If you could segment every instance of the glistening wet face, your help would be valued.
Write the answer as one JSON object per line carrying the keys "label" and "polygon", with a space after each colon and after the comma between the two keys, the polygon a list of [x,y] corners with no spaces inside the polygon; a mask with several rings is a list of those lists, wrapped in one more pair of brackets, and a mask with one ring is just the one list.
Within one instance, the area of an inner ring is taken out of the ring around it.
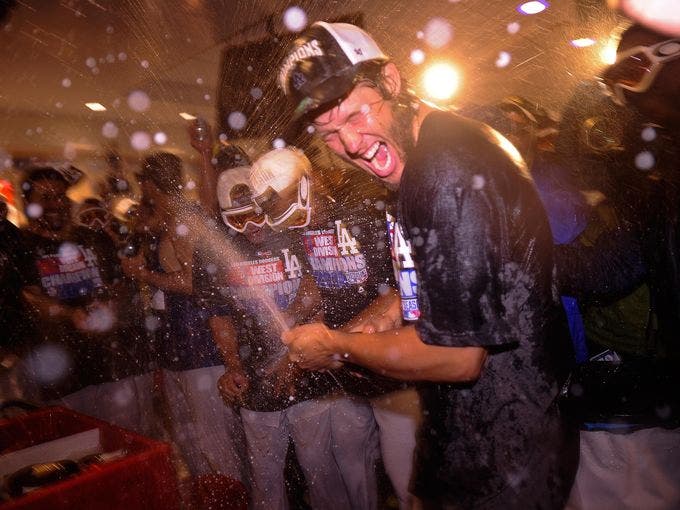
{"label": "glistening wet face", "polygon": [[375,176],[388,186],[394,188],[398,187],[405,163],[404,158],[405,149],[403,141],[395,134],[399,132],[391,101],[383,99],[378,90],[370,86],[359,84],[339,105],[322,113],[314,119],[313,124],[316,131],[330,148],[341,157]]}

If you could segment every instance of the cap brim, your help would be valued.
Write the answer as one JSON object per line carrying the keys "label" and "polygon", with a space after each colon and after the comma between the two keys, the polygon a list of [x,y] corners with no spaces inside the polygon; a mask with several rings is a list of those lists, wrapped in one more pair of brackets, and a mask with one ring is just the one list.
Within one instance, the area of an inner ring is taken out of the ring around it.
{"label": "cap brim", "polygon": [[300,100],[293,113],[292,120],[297,121],[311,112],[348,94],[353,89],[356,70],[354,67],[348,67],[317,84],[311,94]]}

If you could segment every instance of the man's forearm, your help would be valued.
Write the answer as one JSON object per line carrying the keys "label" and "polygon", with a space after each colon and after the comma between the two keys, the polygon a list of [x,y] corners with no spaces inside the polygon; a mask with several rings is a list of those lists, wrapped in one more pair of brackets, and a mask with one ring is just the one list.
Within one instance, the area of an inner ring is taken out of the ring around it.
{"label": "man's forearm", "polygon": [[403,380],[423,380],[439,382],[458,382],[473,381],[479,377],[486,355],[486,350],[480,347],[446,347],[429,345],[422,342],[413,326],[408,326],[379,333],[368,334],[362,333],[347,333],[339,331],[331,332],[335,350],[346,360],[370,369],[380,374]]}

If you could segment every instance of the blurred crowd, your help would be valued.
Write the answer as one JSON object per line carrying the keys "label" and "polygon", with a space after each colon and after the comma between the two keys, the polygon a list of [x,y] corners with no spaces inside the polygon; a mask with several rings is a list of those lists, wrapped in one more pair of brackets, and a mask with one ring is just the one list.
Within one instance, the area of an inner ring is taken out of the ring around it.
{"label": "blurred crowd", "polygon": [[[75,205],[67,193],[84,176],[73,167],[39,163],[23,170],[18,189],[28,223],[20,229],[6,219],[7,205],[0,201],[0,387],[4,400],[22,400],[40,405],[61,405],[174,445],[179,476],[194,481],[213,475],[228,477],[254,508],[413,508],[413,458],[424,410],[415,383],[348,362],[340,354],[331,368],[307,370],[290,358],[280,335],[295,325],[319,322],[333,330],[373,332],[419,322],[421,310],[409,246],[385,217],[394,214],[397,192],[338,159],[318,140],[271,150],[252,160],[239,144],[215,140],[209,126],[199,119],[187,131],[200,160],[199,179],[189,181],[181,159],[167,151],[147,155],[133,174],[122,172],[113,158],[112,173],[95,196]],[[640,509],[656,498],[670,508],[680,506],[680,399],[677,392],[680,355],[680,195],[678,167],[680,144],[680,40],[636,24],[622,34],[617,60],[596,79],[582,83],[562,112],[550,112],[534,100],[511,96],[493,105],[464,105],[457,114],[484,122],[497,131],[503,149],[524,160],[542,205],[530,214],[547,217],[552,235],[557,287],[571,339],[563,360],[569,372],[560,390],[561,410],[580,430],[580,458],[567,508],[613,508],[617,499]]]}

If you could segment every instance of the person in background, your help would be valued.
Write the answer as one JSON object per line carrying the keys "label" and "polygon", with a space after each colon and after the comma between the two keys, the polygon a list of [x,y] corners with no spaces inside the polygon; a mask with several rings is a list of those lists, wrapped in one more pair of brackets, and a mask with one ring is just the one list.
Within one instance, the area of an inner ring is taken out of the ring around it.
{"label": "person in background", "polygon": [[10,208],[0,195],[0,290],[0,311],[0,330],[3,334],[0,343],[0,393],[5,401],[14,399],[33,400],[37,396],[30,393],[30,388],[22,378],[22,373],[19,362],[22,351],[21,347],[24,336],[29,334],[27,321],[23,320],[25,314],[20,294],[22,283],[19,267],[20,263],[19,257],[22,252],[20,230],[6,218]]}
{"label": "person in background", "polygon": [[199,266],[205,268],[203,292],[209,313],[213,338],[223,354],[225,370],[218,383],[226,403],[239,407],[247,441],[248,456],[253,478],[251,501],[255,509],[289,509],[285,478],[286,456],[291,440],[308,488],[312,508],[349,509],[352,496],[332,453],[337,444],[331,433],[333,399],[327,397],[337,386],[329,374],[303,373],[288,360],[285,347],[279,341],[280,330],[294,323],[304,323],[321,312],[320,301],[315,283],[306,270],[303,256],[285,233],[276,233],[265,226],[264,217],[253,202],[248,178],[250,170],[247,166],[222,171],[218,181],[217,194],[224,222],[231,229]]}
{"label": "person in background", "polygon": [[23,287],[21,293],[27,311],[22,319],[30,325],[32,334],[24,336],[24,363],[27,376],[40,393],[42,401],[62,405],[143,434],[150,434],[154,425],[151,397],[151,379],[148,373],[149,356],[146,338],[137,330],[138,316],[129,313],[126,304],[134,303],[135,294],[122,278],[116,252],[108,237],[76,225],[71,220],[71,202],[66,193],[72,181],[58,169],[52,167],[32,167],[27,170],[22,187],[28,226],[22,233],[22,250],[18,261]]}
{"label": "person in background", "polygon": [[238,417],[232,408],[224,405],[217,390],[217,381],[222,374],[222,359],[210,336],[206,315],[199,301],[193,294],[193,262],[195,243],[194,233],[190,231],[190,223],[183,223],[181,218],[193,209],[182,197],[183,182],[181,160],[172,154],[160,152],[149,156],[143,161],[141,171],[138,175],[142,192],[139,223],[142,231],[153,236],[137,255],[123,258],[121,262],[124,272],[140,285],[147,285],[154,289],[153,306],[158,313],[145,318],[147,328],[157,330],[155,348],[158,364],[162,370],[162,385],[170,420],[170,435],[179,448],[192,476],[197,477],[214,474],[224,475],[248,484],[244,468],[243,434]]}
{"label": "person in background", "polygon": [[[587,192],[598,199],[586,231],[572,243],[561,247],[556,251],[561,285],[576,293],[586,305],[584,315],[588,344],[595,360],[584,367],[578,389],[586,408],[582,409],[585,430],[581,435],[581,461],[568,507],[583,508],[605,504],[639,508],[647,507],[674,508],[680,504],[680,479],[677,453],[680,449],[680,402],[677,396],[679,352],[676,333],[680,324],[680,277],[678,270],[680,198],[677,165],[680,122],[680,104],[677,98],[680,41],[635,24],[623,33],[619,44],[617,61],[603,72],[602,80],[609,94],[588,110],[580,97],[575,97],[564,116],[584,131],[579,138],[590,142],[595,121],[610,143],[591,144],[571,161]],[[616,457],[618,468],[612,471],[606,461]],[[578,146],[566,139],[566,151]]]}
{"label": "person in background", "polygon": [[[301,246],[321,295],[323,310],[323,322],[330,327],[349,331],[356,327],[364,328],[364,317],[371,317],[398,303],[385,226],[385,211],[392,197],[385,189],[357,170],[347,170],[341,185],[324,177],[324,169],[314,167],[304,154],[297,149],[274,149],[260,157],[253,167],[250,178],[256,202],[265,213],[266,223],[276,230],[288,229],[289,234]],[[376,459],[374,428],[377,421],[383,462],[401,506],[409,507],[409,486],[416,432],[420,417],[419,399],[415,390],[393,380],[382,380],[364,375],[365,387],[361,388],[350,369],[334,372],[349,395],[339,397],[333,407],[333,434],[338,446],[335,454],[349,488],[353,487],[354,505],[358,508],[374,508],[377,503],[375,496],[374,466]],[[357,458],[350,445],[365,441],[359,448],[366,453],[364,459]],[[364,400],[358,396],[370,397],[373,413]]]}
{"label": "person in background", "polygon": [[553,278],[552,238],[548,221],[528,172],[515,148],[488,126],[450,113],[435,111],[409,94],[399,71],[370,36],[354,25],[317,22],[295,40],[280,69],[280,84],[293,103],[298,117],[306,119],[331,149],[398,193],[398,220],[405,238],[411,242],[420,315],[415,325],[374,333],[346,333],[318,324],[300,326],[282,334],[294,360],[310,370],[334,366],[340,360],[356,363],[393,377],[422,381],[423,419],[416,452],[413,489],[424,508],[557,508],[565,504],[573,479],[578,451],[575,432],[562,420],[556,400],[565,377],[570,348]]}

